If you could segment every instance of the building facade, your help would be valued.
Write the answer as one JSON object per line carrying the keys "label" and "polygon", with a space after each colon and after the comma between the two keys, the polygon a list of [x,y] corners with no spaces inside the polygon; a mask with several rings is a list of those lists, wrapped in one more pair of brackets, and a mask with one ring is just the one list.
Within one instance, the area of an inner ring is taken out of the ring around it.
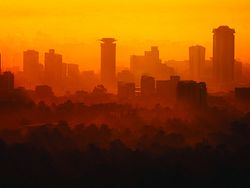
{"label": "building facade", "polygon": [[113,38],[105,38],[101,39],[101,81],[101,83],[111,92],[116,92],[117,81],[116,80],[116,45],[115,41],[117,41]]}
{"label": "building facade", "polygon": [[205,63],[205,51],[206,51],[204,47],[198,45],[196,46],[191,46],[189,49],[189,63],[190,77],[192,80],[199,81],[201,80],[202,75],[201,75],[203,71]]}
{"label": "building facade", "polygon": [[218,28],[213,30],[214,35],[213,36],[213,58],[214,76],[214,80],[217,85],[222,88],[230,88],[233,86],[234,80],[234,73],[235,53],[235,30],[230,28],[227,26],[221,26]]}

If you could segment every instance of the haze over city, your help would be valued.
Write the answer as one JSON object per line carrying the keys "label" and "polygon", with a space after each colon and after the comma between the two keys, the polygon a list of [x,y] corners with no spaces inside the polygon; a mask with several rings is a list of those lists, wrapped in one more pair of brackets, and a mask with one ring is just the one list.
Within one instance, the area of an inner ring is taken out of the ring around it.
{"label": "haze over city", "polygon": [[0,50],[2,54],[5,54],[4,61],[8,62],[7,67],[18,65],[21,68],[22,51],[26,49],[35,49],[41,52],[47,51],[47,49],[54,48],[60,53],[64,55],[65,62],[76,63],[80,65],[81,70],[88,69],[100,70],[99,63],[100,55],[98,45],[99,39],[105,36],[115,38],[120,42],[117,46],[117,63],[119,67],[129,66],[129,56],[132,54],[140,54],[150,45],[159,46],[162,60],[188,60],[187,48],[192,45],[199,44],[207,48],[206,58],[212,57],[212,45],[211,38],[212,28],[216,28],[219,25],[229,25],[236,30],[236,59],[240,60],[244,63],[249,63],[250,59],[248,51],[250,47],[249,32],[250,24],[248,19],[250,15],[250,2],[246,0],[228,0],[209,1],[185,0],[157,0],[153,1],[147,0],[131,0],[119,2],[112,0],[103,1],[93,0],[82,1],[78,0],[66,1],[50,0],[37,1],[25,0],[21,1],[15,0],[1,2],[0,13],[0,19],[3,26],[0,32]]}
{"label": "haze over city", "polygon": [[231,1],[221,0],[215,1],[181,0],[128,0],[124,2],[109,0],[104,1],[92,0],[51,1],[10,0],[1,2],[0,11],[1,28],[0,33],[0,187],[66,187],[117,188],[208,187],[250,187],[250,34],[250,2],[245,0]]}

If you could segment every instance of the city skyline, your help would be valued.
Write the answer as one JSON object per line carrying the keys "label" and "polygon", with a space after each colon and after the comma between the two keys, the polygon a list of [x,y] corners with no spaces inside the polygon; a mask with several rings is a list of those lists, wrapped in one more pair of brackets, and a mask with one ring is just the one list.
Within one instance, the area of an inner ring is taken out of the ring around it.
{"label": "city skyline", "polygon": [[128,0],[124,1],[110,0],[34,0],[2,0],[0,8],[0,19],[1,23],[0,40],[0,187],[89,187],[93,188],[108,187],[151,188],[174,187],[250,187],[250,79],[250,0]]}
{"label": "city skyline", "polygon": [[[46,51],[47,49],[54,48],[60,53],[65,55],[65,62],[80,64],[81,69],[93,69],[98,70],[99,66],[98,62],[99,58],[97,53],[99,38],[104,37],[113,37],[119,39],[119,44],[117,47],[117,57],[119,66],[127,66],[129,63],[129,54],[140,54],[144,48],[151,45],[158,46],[162,52],[162,58],[166,60],[173,59],[188,59],[187,51],[186,47],[199,44],[207,48],[207,53],[206,59],[212,57],[211,28],[215,28],[219,25],[229,25],[237,30],[236,57],[244,63],[250,63],[248,52],[250,48],[249,35],[249,24],[247,19],[249,16],[249,4],[246,0],[234,1],[230,1],[220,0],[216,2],[191,0],[174,1],[172,0],[164,1],[160,0],[152,1],[143,1],[139,0],[122,2],[118,3],[110,0],[104,2],[92,1],[84,1],[74,0],[71,2],[64,2],[59,4],[58,1],[40,1],[32,2],[29,0],[25,0],[21,3],[15,0],[3,2],[1,6],[1,18],[2,24],[6,25],[0,32],[0,51],[7,56],[5,60],[10,66],[21,64],[20,60],[22,53],[22,49],[35,49],[38,51]],[[123,10],[127,10],[131,13],[128,14]]]}
{"label": "city skyline", "polygon": [[[4,58],[4,61],[1,66],[9,71],[10,68],[19,68],[18,71],[23,71],[23,53],[26,51],[31,51],[38,52],[39,54],[38,63],[42,65],[46,58],[45,56],[45,52],[49,49],[53,49],[58,51],[58,48],[49,47],[41,51],[37,48],[32,48],[20,49],[18,50],[22,50],[20,57],[18,56],[14,57],[10,56],[7,55],[9,54],[4,53],[5,49],[1,54],[3,60]],[[162,58],[160,59],[162,63],[167,64],[168,61],[190,61],[190,48],[197,47],[201,47],[205,48],[205,60],[211,60],[213,57],[213,46],[214,40],[212,36],[212,35],[218,26],[216,27],[211,29],[212,32],[210,33],[211,37],[210,44],[211,42],[211,49],[208,49],[207,47],[195,42],[189,46],[187,44],[185,47],[186,50],[184,59],[179,58],[175,59],[168,58]],[[84,67],[77,63],[77,61],[73,61],[74,58],[73,55],[71,60],[68,60],[68,56],[63,53],[58,52],[64,56],[63,63],[69,63],[78,64],[81,71],[89,70],[93,70],[98,73],[102,72],[101,71],[101,68],[100,63],[101,55],[98,51],[100,51],[98,45],[100,41],[100,39],[98,39],[96,45],[97,50],[95,55],[98,59],[96,63],[98,64],[96,68],[89,66],[91,67]],[[118,68],[118,70],[126,68],[129,68],[131,65],[131,57],[133,56],[137,56],[136,53],[132,52],[126,57],[128,63],[124,64],[119,64],[122,60],[117,57],[116,58],[116,65]],[[145,53],[148,51],[143,51],[150,46],[151,46],[151,48],[157,47],[156,48],[161,51],[161,56],[164,57],[165,52],[162,50],[161,46],[157,45],[155,45],[151,43],[143,49],[138,50],[139,53]],[[19,64],[13,65],[7,60],[12,57],[14,59],[18,59]],[[234,57],[236,61],[239,61],[244,64],[249,65],[249,63],[245,61],[240,60],[237,56],[236,50],[234,49],[235,57]],[[116,56],[117,56],[125,51],[120,51],[118,50],[120,45],[120,39],[118,45],[116,45]],[[237,47],[237,43],[238,31],[236,30],[235,40],[234,44],[234,48],[238,48]],[[230,27],[227,25],[221,25],[218,27]],[[111,36],[108,36],[103,38],[114,38]],[[234,27],[234,31],[235,33],[235,29]],[[85,50],[87,49],[83,49],[81,50]]]}
{"label": "city skyline", "polygon": [[100,56],[99,62],[100,72],[94,72],[94,70],[81,70],[79,64],[72,62],[65,62],[65,56],[55,49],[49,49],[49,52],[45,52],[43,61],[39,51],[29,49],[23,52],[23,70],[16,71],[8,70],[16,74],[16,87],[24,87],[32,89],[39,85],[47,85],[52,87],[59,93],[64,93],[69,91],[73,92],[82,89],[88,91],[92,90],[96,85],[102,85],[106,88],[108,92],[115,93],[119,90],[119,82],[123,82],[123,85],[134,83],[137,88],[141,86],[140,83],[143,76],[147,76],[152,77],[167,88],[166,84],[171,76],[180,76],[182,80],[192,80],[198,82],[205,82],[209,91],[228,91],[237,87],[248,86],[250,81],[249,75],[250,67],[235,59],[235,47],[237,32],[229,26],[222,25],[214,28],[212,33],[213,39],[213,57],[206,60],[206,55],[207,49],[200,45],[194,45],[187,47],[188,60],[180,61],[166,61],[162,59],[162,52],[158,46],[151,46],[149,50],[144,51],[143,55],[130,54],[130,66],[121,68],[117,62],[117,47],[120,43],[114,38],[103,38],[99,40]]}

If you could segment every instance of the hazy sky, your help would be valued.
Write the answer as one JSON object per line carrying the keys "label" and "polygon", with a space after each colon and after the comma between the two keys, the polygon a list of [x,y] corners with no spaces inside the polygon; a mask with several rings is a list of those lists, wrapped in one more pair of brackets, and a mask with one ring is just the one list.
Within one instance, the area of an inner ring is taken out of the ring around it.
{"label": "hazy sky", "polygon": [[214,1],[210,0],[128,0],[124,1],[112,0],[72,0],[68,1],[64,0],[0,0],[0,19],[1,23],[0,36],[0,49],[6,67],[15,64],[21,65],[22,59],[22,51],[28,49],[35,49],[41,51],[41,62],[43,62],[42,54],[50,48],[54,48],[60,53],[64,54],[64,62],[80,64],[82,69],[99,69],[99,60],[100,52],[98,39],[105,37],[115,37],[118,41],[117,48],[118,58],[117,56],[118,65],[128,65],[130,54],[142,54],[144,50],[149,49],[151,45],[159,46],[162,59],[166,60],[171,59],[188,59],[188,46],[197,44],[204,45],[207,49],[207,58],[211,57],[212,45],[212,29],[222,25],[228,25],[236,30],[236,57],[245,62],[250,62],[250,0],[218,0]]}

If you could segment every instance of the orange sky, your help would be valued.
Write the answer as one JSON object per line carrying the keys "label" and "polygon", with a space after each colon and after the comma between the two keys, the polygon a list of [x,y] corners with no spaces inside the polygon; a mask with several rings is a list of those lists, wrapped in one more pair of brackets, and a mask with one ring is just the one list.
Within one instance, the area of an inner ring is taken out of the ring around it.
{"label": "orange sky", "polygon": [[196,44],[204,45],[207,49],[207,58],[211,57],[212,45],[212,29],[221,25],[228,25],[236,30],[236,57],[241,60],[248,63],[250,62],[250,55],[248,52],[250,49],[250,0],[218,0],[214,1],[210,0],[128,0],[124,1],[112,0],[72,0],[68,1],[58,0],[1,0],[0,13],[1,28],[0,31],[0,48],[5,66],[21,65],[22,59],[22,51],[28,49],[36,49],[43,53],[50,48],[54,48],[60,53],[64,54],[64,62],[80,64],[82,69],[99,69],[99,60],[100,52],[98,39],[104,37],[114,37],[118,39],[118,66],[128,65],[130,54],[142,54],[144,50],[149,49],[151,45],[158,45],[160,49],[162,59],[166,60],[171,59],[175,59],[180,60],[188,58],[188,46]]}

